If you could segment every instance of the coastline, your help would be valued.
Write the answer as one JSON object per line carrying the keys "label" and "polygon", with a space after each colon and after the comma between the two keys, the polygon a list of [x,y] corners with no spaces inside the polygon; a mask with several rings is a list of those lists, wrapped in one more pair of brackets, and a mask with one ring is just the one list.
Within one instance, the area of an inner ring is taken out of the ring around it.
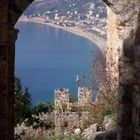
{"label": "coastline", "polygon": [[19,22],[30,22],[37,23],[49,26],[56,28],[62,29],[63,30],[67,32],[73,33],[74,34],[85,38],[89,40],[93,43],[97,45],[100,49],[101,50],[103,51],[105,46],[106,41],[105,40],[105,39],[93,33],[86,31],[86,32],[81,28],[80,28],[77,26],[71,27],[67,27],[59,26],[51,22],[45,23],[45,19],[40,17],[28,18],[24,17],[20,17],[18,21]]}

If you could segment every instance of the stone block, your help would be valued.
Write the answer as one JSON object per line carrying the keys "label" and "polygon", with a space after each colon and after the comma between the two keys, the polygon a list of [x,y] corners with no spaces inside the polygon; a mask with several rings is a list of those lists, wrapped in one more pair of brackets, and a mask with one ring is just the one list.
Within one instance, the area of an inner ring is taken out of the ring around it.
{"label": "stone block", "polygon": [[119,81],[121,85],[130,85],[134,83],[134,72],[135,68],[132,62],[132,60],[128,59],[125,57],[120,61],[119,62],[119,72],[120,74]]}
{"label": "stone block", "polygon": [[118,131],[117,136],[117,140],[134,140],[133,130],[133,126],[131,125],[129,125],[124,127],[118,126],[117,133]]}
{"label": "stone block", "polygon": [[140,107],[140,94],[137,94],[135,100],[135,104],[139,109]]}
{"label": "stone block", "polygon": [[118,117],[118,124],[120,124],[122,126],[126,126],[131,124],[132,122],[132,104],[119,104]]}
{"label": "stone block", "polygon": [[7,50],[6,46],[0,45],[0,58],[2,56],[6,56]]}
{"label": "stone block", "polygon": [[0,2],[0,6],[4,7],[5,6],[8,4],[8,0],[1,0]]}
{"label": "stone block", "polygon": [[135,134],[140,136],[140,126],[135,126],[134,131]]}
{"label": "stone block", "polygon": [[131,104],[132,103],[133,91],[133,86],[127,85],[125,86],[120,86],[119,89],[118,98],[120,103],[122,103],[123,101],[124,104],[127,103]]}
{"label": "stone block", "polygon": [[2,44],[8,41],[8,26],[3,24],[0,24],[0,45],[4,45]]}
{"label": "stone block", "polygon": [[140,36],[137,36],[135,40],[135,44],[138,45],[136,44],[140,44]]}
{"label": "stone block", "polygon": [[140,86],[138,85],[134,85],[133,87],[135,92],[138,93],[140,92]]}
{"label": "stone block", "polygon": [[117,140],[117,131],[116,130],[112,130],[105,133],[99,134],[95,137],[95,140]]}
{"label": "stone block", "polygon": [[6,98],[6,94],[7,96],[6,89],[5,91],[6,84],[2,84],[4,85],[0,86],[0,92],[1,90],[0,97],[0,102],[3,102]]}
{"label": "stone block", "polygon": [[135,61],[135,67],[138,69],[140,69],[140,61]]}
{"label": "stone block", "polygon": [[1,61],[0,66],[0,68],[5,68],[6,66],[6,61],[4,62],[5,61]]}
{"label": "stone block", "polygon": [[134,77],[135,75],[134,80],[134,84],[135,84],[140,86],[140,73],[135,73]]}
{"label": "stone block", "polygon": [[137,116],[137,112],[136,107],[133,107],[132,117],[132,121],[133,125],[136,125]]}
{"label": "stone block", "polygon": [[6,5],[5,7],[3,3],[3,6],[1,2],[0,3],[0,12],[1,10],[0,15],[0,23],[2,24],[6,24],[7,22],[7,11],[8,7]]}
{"label": "stone block", "polygon": [[137,108],[136,115],[136,123],[135,124],[136,130],[140,130],[140,108]]}
{"label": "stone block", "polygon": [[135,140],[140,140],[140,126],[135,126],[134,131],[134,136]]}
{"label": "stone block", "polygon": [[134,134],[134,140],[140,140],[140,135]]}
{"label": "stone block", "polygon": [[123,50],[124,56],[129,58],[132,59],[134,58],[134,51],[135,53],[134,46],[134,40],[131,39],[127,40],[129,39],[125,40],[124,39],[123,46]]}
{"label": "stone block", "polygon": [[8,32],[8,36],[10,44],[13,46],[14,46],[15,42],[17,39],[17,35],[19,31],[18,29],[12,29],[14,30],[9,30]]}
{"label": "stone block", "polygon": [[122,85],[132,85],[134,82],[133,78],[134,80],[134,77],[132,73],[130,75],[126,73],[123,73],[123,75],[121,75],[119,79],[119,83]]}
{"label": "stone block", "polygon": [[139,60],[140,62],[140,45],[137,45],[135,48],[135,60]]}

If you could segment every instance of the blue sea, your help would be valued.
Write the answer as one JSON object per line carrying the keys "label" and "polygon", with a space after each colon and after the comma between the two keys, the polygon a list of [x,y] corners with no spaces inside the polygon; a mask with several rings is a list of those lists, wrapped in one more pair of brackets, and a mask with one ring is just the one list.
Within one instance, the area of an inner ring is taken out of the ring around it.
{"label": "blue sea", "polygon": [[[93,58],[98,50],[98,46],[93,43],[87,39],[65,31],[61,29],[35,23],[17,23],[16,28],[18,28],[20,31],[18,35],[18,39],[16,42],[16,60],[15,75],[21,79],[23,87],[28,87],[30,92],[32,96],[33,104],[35,104],[40,101],[49,101],[53,100],[54,96],[54,89],[59,88],[69,88],[71,94],[77,95],[78,86],[84,86],[82,79],[89,75],[91,69],[91,65],[93,61]],[[77,84],[75,82],[76,76],[78,73],[81,83]]]}

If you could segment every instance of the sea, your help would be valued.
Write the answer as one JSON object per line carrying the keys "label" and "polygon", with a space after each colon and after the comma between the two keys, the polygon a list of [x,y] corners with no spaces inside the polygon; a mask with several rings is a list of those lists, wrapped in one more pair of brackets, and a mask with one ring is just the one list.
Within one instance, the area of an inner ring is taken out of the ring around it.
{"label": "sea", "polygon": [[[16,42],[15,72],[15,76],[21,79],[23,88],[28,87],[31,95],[32,95],[32,99],[33,105],[41,101],[53,101],[54,97],[54,89],[61,88],[69,88],[70,93],[77,96],[78,87],[83,86],[88,86],[85,79],[90,75],[92,66],[93,60],[99,50],[97,45],[89,40],[85,38],[63,30],[53,27],[46,25],[35,23],[20,22],[15,25],[20,31],[18,35],[18,38]],[[80,82],[78,83],[75,82],[77,74],[78,75]]]}

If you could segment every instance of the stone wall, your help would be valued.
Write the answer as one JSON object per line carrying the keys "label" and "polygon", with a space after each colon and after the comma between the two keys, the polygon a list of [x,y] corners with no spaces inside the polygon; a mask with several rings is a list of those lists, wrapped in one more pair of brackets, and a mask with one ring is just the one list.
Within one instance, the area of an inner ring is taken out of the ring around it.
{"label": "stone wall", "polygon": [[89,112],[73,112],[69,111],[61,112],[61,113],[57,111],[54,111],[54,113],[55,117],[54,115],[55,122],[54,120],[55,124],[55,133],[59,135],[61,134],[62,135],[69,135],[75,132],[73,131],[77,128],[83,129],[85,124],[87,121],[89,116]]}
{"label": "stone wall", "polygon": [[118,86],[118,82],[119,72],[118,67],[119,51],[119,46],[121,42],[120,41],[118,34],[118,31],[119,29],[121,33],[121,28],[119,28],[117,24],[117,20],[116,16],[110,8],[107,8],[107,41],[106,45],[107,43],[106,50],[106,65],[107,77],[109,78],[108,80],[111,85],[111,87],[116,89]]}
{"label": "stone wall", "polygon": [[[111,8],[115,14],[115,16],[109,9],[108,16],[108,45],[110,50],[107,53],[107,68],[112,72],[111,77],[114,78],[114,74],[116,70],[119,72],[118,74],[119,92],[118,97],[119,101],[118,112],[118,129],[117,140],[140,140],[140,136],[139,117],[140,119],[138,100],[137,100],[140,92],[140,88],[139,90],[140,85],[137,79],[138,79],[140,70],[139,64],[140,60],[140,53],[138,47],[140,43],[139,32],[140,19],[139,21],[138,17],[140,17],[139,12],[139,7],[140,1],[136,0],[128,1],[129,0],[119,1],[114,0],[111,2],[115,5],[110,7]],[[117,69],[116,68],[114,69],[111,63],[115,63],[115,58],[117,62]],[[112,34],[111,36],[111,32],[113,32]],[[118,53],[117,51],[118,48]],[[108,62],[111,61],[113,62]]]}
{"label": "stone wall", "polygon": [[[58,134],[67,133],[71,134],[75,127],[76,128],[81,128],[85,127],[83,126],[86,120],[88,119],[89,113],[90,112],[86,111],[86,107],[90,107],[89,106],[92,101],[93,92],[92,88],[80,87],[78,89],[78,102],[72,103],[69,102],[69,89],[64,89],[66,88],[60,89],[56,89],[55,92],[55,97],[54,101],[55,107],[54,116],[55,128],[55,132]],[[75,112],[74,112],[72,108],[76,109],[75,110]],[[82,110],[84,107],[84,111]]]}
{"label": "stone wall", "polygon": [[140,140],[140,7],[139,10],[137,23],[137,27],[135,41],[134,40],[135,47],[133,48],[134,58],[134,85],[132,89],[133,91],[133,97],[132,101],[133,99],[132,117],[134,129],[134,139],[136,140]]}
{"label": "stone wall", "polygon": [[81,105],[87,105],[91,103],[93,99],[93,89],[92,88],[80,87],[78,89],[78,104]]}

